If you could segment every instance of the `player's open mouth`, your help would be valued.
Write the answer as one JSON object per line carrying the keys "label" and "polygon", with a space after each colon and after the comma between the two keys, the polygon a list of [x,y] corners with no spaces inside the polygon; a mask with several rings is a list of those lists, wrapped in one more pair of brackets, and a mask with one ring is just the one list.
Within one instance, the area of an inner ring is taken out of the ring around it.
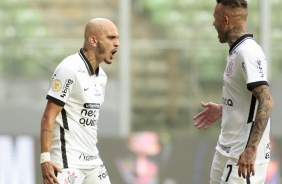
{"label": "player's open mouth", "polygon": [[114,58],[117,51],[118,50],[115,50],[111,52],[111,58],[113,59]]}

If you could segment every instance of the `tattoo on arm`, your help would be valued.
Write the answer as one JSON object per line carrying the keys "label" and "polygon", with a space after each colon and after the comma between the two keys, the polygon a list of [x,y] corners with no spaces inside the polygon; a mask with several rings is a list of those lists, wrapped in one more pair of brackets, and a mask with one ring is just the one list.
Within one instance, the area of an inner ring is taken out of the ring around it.
{"label": "tattoo on arm", "polygon": [[269,87],[265,85],[263,85],[253,89],[252,91],[259,103],[258,104],[257,112],[249,141],[247,146],[250,147],[257,147],[257,146],[260,141],[268,122],[269,117],[270,117],[272,106],[272,101],[269,89]]}

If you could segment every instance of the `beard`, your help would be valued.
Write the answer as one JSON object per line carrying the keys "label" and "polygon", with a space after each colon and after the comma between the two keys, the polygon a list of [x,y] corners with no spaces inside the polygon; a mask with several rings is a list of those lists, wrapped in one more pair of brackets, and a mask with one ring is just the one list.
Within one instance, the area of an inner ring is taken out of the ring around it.
{"label": "beard", "polygon": [[97,50],[98,54],[102,54],[100,55],[104,54],[106,49],[105,48],[102,44],[101,45],[99,41],[97,44]]}
{"label": "beard", "polygon": [[[106,50],[104,46],[99,42],[97,44],[97,51],[99,55],[102,55],[106,53]],[[113,62],[106,60],[108,59],[104,59],[104,61],[106,64],[110,64]]]}

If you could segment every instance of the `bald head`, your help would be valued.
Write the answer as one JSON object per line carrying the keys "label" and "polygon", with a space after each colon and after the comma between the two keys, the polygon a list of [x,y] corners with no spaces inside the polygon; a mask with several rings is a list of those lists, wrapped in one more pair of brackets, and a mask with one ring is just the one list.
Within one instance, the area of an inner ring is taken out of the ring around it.
{"label": "bald head", "polygon": [[103,18],[96,18],[91,20],[87,23],[87,24],[85,28],[84,35],[84,41],[82,50],[89,61],[91,61],[95,68],[102,62],[104,61],[109,64],[111,63],[115,56],[115,54],[119,45],[119,35],[118,30],[114,23],[111,21],[107,19]]}
{"label": "bald head", "polygon": [[115,28],[115,26],[112,21],[109,20],[104,18],[97,18],[90,20],[87,24],[85,28],[84,35],[85,40],[87,40],[88,39],[90,35],[96,36],[96,37],[100,35],[106,27],[110,26],[114,26]]}

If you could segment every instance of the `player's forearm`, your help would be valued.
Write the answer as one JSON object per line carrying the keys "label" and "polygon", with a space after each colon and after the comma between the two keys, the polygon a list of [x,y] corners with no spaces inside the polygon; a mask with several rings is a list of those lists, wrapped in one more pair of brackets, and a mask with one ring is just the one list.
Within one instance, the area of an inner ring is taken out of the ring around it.
{"label": "player's forearm", "polygon": [[41,123],[41,152],[50,152],[51,144],[53,136],[53,131],[54,129],[52,120],[47,119],[49,118],[43,117]]}
{"label": "player's forearm", "polygon": [[258,145],[262,137],[266,127],[271,114],[273,103],[270,94],[268,86],[264,86],[260,88],[257,88],[259,89],[253,91],[255,95],[259,102],[256,115],[255,120],[251,133],[249,141],[247,145],[247,147],[252,147],[256,148]]}
{"label": "player's forearm", "polygon": [[219,108],[219,113],[218,111],[219,115],[218,113],[219,117],[220,118],[221,118],[223,113],[222,106],[223,108],[223,104],[218,104]]}

